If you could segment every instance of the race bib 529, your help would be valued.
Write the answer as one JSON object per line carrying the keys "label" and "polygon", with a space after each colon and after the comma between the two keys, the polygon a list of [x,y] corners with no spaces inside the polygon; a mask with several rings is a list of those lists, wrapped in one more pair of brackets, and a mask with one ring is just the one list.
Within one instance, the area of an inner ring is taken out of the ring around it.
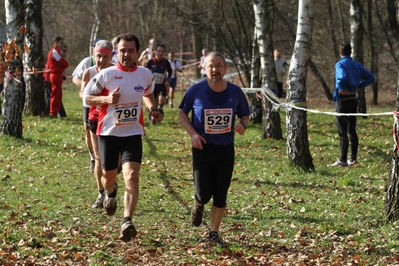
{"label": "race bib 529", "polygon": [[232,121],[233,115],[233,110],[230,108],[227,108],[223,109],[205,109],[204,112],[204,124],[205,132],[208,134],[219,134],[231,132]]}

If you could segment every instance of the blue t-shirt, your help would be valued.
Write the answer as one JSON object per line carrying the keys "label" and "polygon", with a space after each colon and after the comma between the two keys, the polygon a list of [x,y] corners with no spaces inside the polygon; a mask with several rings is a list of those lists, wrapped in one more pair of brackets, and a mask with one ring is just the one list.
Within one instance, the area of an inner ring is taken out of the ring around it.
{"label": "blue t-shirt", "polygon": [[339,97],[339,90],[347,90],[350,92],[355,92],[358,87],[364,87],[371,84],[375,81],[374,75],[361,64],[353,59],[349,56],[344,56],[336,63],[335,68],[335,88],[333,98],[336,103]]}
{"label": "blue t-shirt", "polygon": [[234,140],[234,135],[235,117],[249,116],[250,112],[248,102],[243,92],[240,87],[231,83],[227,82],[227,88],[221,92],[214,92],[208,85],[207,80],[202,81],[193,85],[192,85],[186,93],[179,107],[184,113],[188,114],[192,112],[191,122],[196,131],[206,140],[207,144],[222,145],[226,145],[232,143]]}

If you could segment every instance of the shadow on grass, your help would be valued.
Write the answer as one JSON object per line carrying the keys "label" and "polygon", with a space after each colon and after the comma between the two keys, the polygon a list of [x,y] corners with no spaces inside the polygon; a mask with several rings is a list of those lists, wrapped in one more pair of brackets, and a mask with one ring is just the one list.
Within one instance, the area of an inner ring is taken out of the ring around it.
{"label": "shadow on grass", "polygon": [[[164,184],[165,188],[172,197],[173,198],[177,201],[184,207],[185,207],[187,211],[190,211],[190,206],[188,206],[185,200],[176,191],[171,184],[166,170],[164,170],[160,172],[158,177],[161,179],[163,184]],[[157,140],[151,139],[147,137],[148,138],[144,138],[151,151],[151,155],[158,159],[160,158],[157,154],[157,149],[153,142],[154,141],[160,141],[162,140]]]}

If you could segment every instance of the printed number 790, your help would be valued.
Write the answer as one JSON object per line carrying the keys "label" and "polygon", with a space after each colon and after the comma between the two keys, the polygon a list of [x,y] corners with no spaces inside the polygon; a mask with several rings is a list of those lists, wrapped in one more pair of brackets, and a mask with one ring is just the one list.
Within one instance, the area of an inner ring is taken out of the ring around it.
{"label": "printed number 790", "polygon": [[137,109],[135,108],[132,109],[130,110],[131,109],[116,110],[117,116],[118,114],[118,119],[120,119],[123,114],[123,118],[136,117],[137,115]]}

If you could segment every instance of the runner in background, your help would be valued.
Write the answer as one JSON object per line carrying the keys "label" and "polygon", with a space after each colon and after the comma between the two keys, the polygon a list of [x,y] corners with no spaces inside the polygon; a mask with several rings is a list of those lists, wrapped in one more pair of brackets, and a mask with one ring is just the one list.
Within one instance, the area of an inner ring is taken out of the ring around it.
{"label": "runner in background", "polygon": [[172,109],[174,106],[174,93],[176,88],[177,82],[177,72],[178,72],[182,73],[184,68],[182,66],[180,62],[180,61],[177,60],[176,61],[174,52],[170,52],[168,55],[170,65],[171,65],[172,70],[172,74],[170,79],[169,98],[169,105]]}
{"label": "runner in background", "polygon": [[[90,155],[90,161],[89,172],[94,173],[95,162],[95,158],[93,150],[92,143],[90,137],[90,131],[88,128],[88,117],[90,106],[83,102],[83,110],[82,114],[83,118],[83,123],[85,134],[85,143]],[[95,65],[93,54],[81,60],[81,62],[77,65],[72,74],[72,82],[81,89],[82,77],[83,74],[86,69]],[[97,39],[93,44],[93,48],[95,47],[96,43],[103,39]],[[79,95],[82,99],[82,94],[80,90]]]}
{"label": "runner in background", "polygon": [[[150,59],[147,63],[146,67],[153,73],[153,77],[155,82],[154,95],[156,102],[157,108],[163,115],[163,111],[162,109],[166,102],[166,98],[167,94],[170,84],[170,78],[172,74],[172,70],[169,61],[163,56],[167,47],[163,44],[158,44],[155,57]],[[150,117],[150,121],[152,125],[157,122],[152,118],[154,117]]]}

